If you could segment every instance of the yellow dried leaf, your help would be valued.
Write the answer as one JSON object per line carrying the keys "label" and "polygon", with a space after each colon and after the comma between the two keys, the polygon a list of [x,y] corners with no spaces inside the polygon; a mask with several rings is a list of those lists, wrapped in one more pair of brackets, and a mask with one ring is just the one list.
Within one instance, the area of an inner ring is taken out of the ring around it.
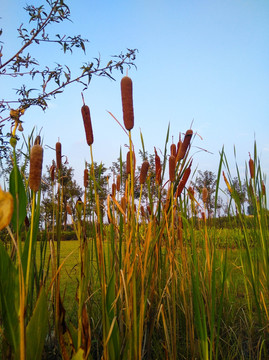
{"label": "yellow dried leaf", "polygon": [[1,230],[7,226],[8,226],[11,220],[13,212],[13,199],[12,195],[8,192],[4,192],[0,186],[0,230]]}

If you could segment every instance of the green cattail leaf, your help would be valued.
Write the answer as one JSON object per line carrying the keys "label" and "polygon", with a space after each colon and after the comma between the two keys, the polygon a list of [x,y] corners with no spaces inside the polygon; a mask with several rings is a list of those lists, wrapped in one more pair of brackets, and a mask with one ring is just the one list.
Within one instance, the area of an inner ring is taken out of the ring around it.
{"label": "green cattail leaf", "polygon": [[[16,231],[17,229],[17,224],[18,226],[19,230],[21,226],[25,219],[27,213],[26,210],[27,202],[27,198],[24,183],[23,183],[20,171],[16,164],[14,166],[10,175],[9,186],[9,190],[12,195],[14,199],[14,207],[13,216],[11,221],[13,226]],[[17,202],[18,199],[18,204]],[[17,218],[18,215],[18,220]]]}
{"label": "green cattail leaf", "polygon": [[140,134],[142,147],[143,153],[143,160],[145,160],[146,156],[145,148],[144,143],[143,136],[141,131],[140,129]]}
{"label": "green cattail leaf", "polygon": [[20,339],[19,328],[19,290],[18,273],[15,268],[6,250],[0,241],[0,281],[1,319],[3,330],[4,336],[9,344],[12,348],[15,354],[19,349],[19,343]]}
{"label": "green cattail leaf", "polygon": [[120,341],[119,330],[117,322],[112,323],[115,316],[113,305],[114,302],[116,297],[115,290],[115,282],[116,280],[115,275],[115,271],[113,271],[108,285],[106,297],[106,308],[108,316],[109,322],[109,328],[113,325],[113,329],[108,343],[109,352],[111,360],[115,359],[117,359],[117,354],[121,353],[120,352]]}
{"label": "green cattail leaf", "polygon": [[48,314],[47,299],[45,291],[43,287],[42,288],[38,298],[33,314],[27,326],[26,331],[26,345],[27,343],[26,352],[26,360],[36,360],[41,359],[43,349],[46,335],[48,330]]}
{"label": "green cattail leaf", "polygon": [[71,360],[84,360],[84,351],[80,348],[72,358]]}

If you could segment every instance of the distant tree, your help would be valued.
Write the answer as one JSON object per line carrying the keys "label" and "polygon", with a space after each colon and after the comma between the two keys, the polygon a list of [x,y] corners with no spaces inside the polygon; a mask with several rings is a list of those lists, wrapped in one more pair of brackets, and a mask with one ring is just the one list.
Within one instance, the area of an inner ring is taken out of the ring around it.
{"label": "distant tree", "polygon": [[[208,194],[206,201],[206,208],[208,212],[208,216],[210,217],[213,215],[215,207],[215,198],[216,184],[217,180],[216,179],[216,175],[212,172],[207,170],[203,172],[199,170],[198,173],[199,174],[196,178],[194,182],[192,182],[192,185],[197,192],[200,200],[202,200],[202,194],[204,186],[207,190]],[[217,207],[217,208],[221,206],[220,202],[218,200]]]}
{"label": "distant tree", "polygon": [[[68,204],[75,215],[75,204],[77,199],[82,196],[83,192],[81,187],[79,186],[74,178],[74,170],[73,168],[63,164],[61,171],[60,183],[61,187],[60,195],[62,199],[62,211],[63,209],[62,217],[64,229],[66,229],[67,223],[67,212],[66,208],[67,204]],[[53,222],[53,207],[55,208],[57,205],[58,196],[58,192],[55,191],[55,187],[52,187],[51,182],[50,168],[47,165],[47,173],[43,176],[42,181],[42,190],[43,198],[41,206],[41,215],[44,221],[45,221],[52,226]],[[57,182],[57,176],[55,173],[55,180],[54,184],[58,183]]]}
{"label": "distant tree", "polygon": [[[148,203],[149,191],[153,199],[158,196],[158,192],[155,181],[156,177],[155,168],[155,155],[147,152],[142,152],[140,149],[138,153],[142,161],[148,161],[150,166],[149,165],[148,175],[150,190],[146,183],[143,187],[142,194],[142,202]],[[128,180],[128,175],[126,171],[126,162],[119,157],[116,162],[113,162],[111,167],[109,168],[112,173],[112,177],[116,178],[119,173],[122,177],[122,184],[120,192],[122,196],[125,191],[125,185],[127,178]],[[140,187],[139,178],[140,174],[141,166],[136,167],[135,175],[134,196],[137,201],[140,195]],[[165,190],[163,190],[163,196],[166,194]]]}
{"label": "distant tree", "polygon": [[[82,64],[78,74],[74,75],[68,66],[60,64],[57,58],[52,60],[56,63],[56,67],[51,69],[49,66],[41,66],[39,60],[31,55],[30,45],[37,45],[42,47],[42,44],[47,43],[51,45],[58,44],[64,53],[68,52],[72,53],[75,48],[79,48],[85,53],[87,40],[82,38],[80,35],[70,36],[57,34],[52,37],[48,32],[48,28],[52,25],[66,21],[71,20],[69,8],[64,0],[42,0],[38,5],[26,5],[25,10],[29,17],[29,26],[22,24],[18,27],[18,36],[21,40],[22,44],[20,48],[14,50],[12,55],[7,57],[5,53],[10,53],[10,45],[8,44],[9,50],[5,51],[5,45],[0,40],[0,76],[10,77],[10,88],[15,88],[15,94],[13,99],[0,99],[0,111],[2,114],[0,117],[0,158],[7,155],[6,151],[7,137],[17,137],[16,130],[22,130],[22,122],[21,117],[28,108],[32,106],[38,106],[45,110],[48,105],[47,101],[64,91],[65,87],[73,83],[80,83],[85,90],[90,82],[93,75],[102,76],[113,79],[112,75],[114,70],[119,70],[123,72],[124,66],[133,66],[136,55],[136,50],[127,49],[126,53],[114,56],[103,66],[101,62],[100,56],[91,61]],[[12,122],[12,131],[5,133],[3,128],[8,121]],[[24,79],[25,83],[19,88],[17,88],[18,79]],[[4,30],[0,29],[0,37]],[[54,54],[53,50],[50,54]]]}
{"label": "distant tree", "polygon": [[[96,191],[98,195],[101,214],[102,219],[104,216],[107,196],[109,192],[108,185],[108,180],[110,176],[107,172],[108,169],[101,163],[94,162],[94,170],[96,186]],[[89,179],[87,191],[88,196],[87,203],[87,214],[93,214],[93,212],[96,212],[96,204],[95,197],[94,182],[91,173],[92,173],[91,168],[91,164],[88,164],[89,175]]]}
{"label": "distant tree", "polygon": [[[247,186],[245,182],[242,183],[238,178],[239,177],[234,177],[230,185],[234,193],[233,196],[236,200],[237,198],[237,202],[240,206],[240,210],[242,211],[244,207],[244,205],[247,200]],[[231,195],[228,189],[225,191],[230,195]]]}

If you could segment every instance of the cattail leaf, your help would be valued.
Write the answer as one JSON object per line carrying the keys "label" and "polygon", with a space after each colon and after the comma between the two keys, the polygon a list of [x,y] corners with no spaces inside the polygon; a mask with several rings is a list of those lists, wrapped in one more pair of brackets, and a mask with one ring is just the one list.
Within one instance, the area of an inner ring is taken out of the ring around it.
{"label": "cattail leaf", "polygon": [[26,359],[32,360],[36,360],[41,359],[43,349],[46,335],[48,330],[48,314],[47,299],[45,291],[43,287],[42,287],[32,316],[27,326],[26,331],[26,341],[27,345],[26,350]]}
{"label": "cattail leaf", "polygon": [[[18,225],[19,230],[27,214],[26,210],[27,202],[27,198],[24,184],[19,169],[15,164],[14,167],[12,171],[11,172],[9,182],[9,190],[13,197],[14,201],[14,207],[12,219],[11,221],[13,226],[16,231],[17,229],[17,223]],[[16,189],[16,181],[17,183],[17,192]],[[17,202],[16,198],[17,200],[18,198],[18,204]],[[18,215],[18,220],[17,218]]]}
{"label": "cattail leaf", "polygon": [[80,348],[72,358],[71,360],[84,360],[85,356],[84,358],[84,353],[83,349]]}
{"label": "cattail leaf", "polygon": [[19,292],[18,273],[15,268],[6,250],[0,241],[0,288],[1,310],[1,320],[4,330],[4,335],[8,342],[14,350],[14,353],[18,353],[20,337],[19,332]]}
{"label": "cattail leaf", "polygon": [[115,291],[115,271],[113,271],[108,285],[106,297],[106,308],[110,325],[109,328],[113,323],[113,328],[111,332],[110,338],[108,343],[108,347],[111,360],[112,359],[117,359],[117,354],[121,353],[120,352],[120,343],[119,330],[117,322],[112,323],[115,316],[115,314],[113,304],[115,300],[116,296]]}

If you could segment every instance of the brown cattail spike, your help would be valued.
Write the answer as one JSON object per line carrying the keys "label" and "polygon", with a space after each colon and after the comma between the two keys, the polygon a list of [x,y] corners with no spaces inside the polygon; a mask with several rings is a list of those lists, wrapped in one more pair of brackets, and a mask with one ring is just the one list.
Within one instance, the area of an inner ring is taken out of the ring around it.
{"label": "brown cattail spike", "polygon": [[[130,155],[130,151],[128,151],[126,161],[126,170],[127,174],[131,174],[131,166]],[[133,160],[132,163],[133,168],[135,171],[136,162],[135,155],[133,151],[132,153]]]}
{"label": "brown cattail spike", "polygon": [[116,188],[118,192],[120,191],[121,183],[121,176],[119,173],[117,176],[116,184]]}
{"label": "brown cattail spike", "polygon": [[189,130],[187,130],[182,144],[181,144],[179,152],[179,160],[183,159],[185,155],[190,144],[191,139],[193,134],[193,132],[190,128]]}
{"label": "brown cattail spike", "polygon": [[208,191],[206,187],[203,187],[202,192],[202,199],[204,204],[208,203],[207,202],[208,196]]}
{"label": "brown cattail spike", "polygon": [[174,182],[175,180],[175,174],[176,160],[175,156],[171,155],[169,159],[169,178],[171,182]]}
{"label": "brown cattail spike", "polygon": [[134,124],[134,114],[133,107],[132,80],[127,76],[126,76],[122,78],[121,83],[121,95],[122,99],[123,119],[125,127],[127,130],[131,130],[133,128]]}
{"label": "brown cattail spike", "polygon": [[32,147],[30,157],[30,174],[29,183],[30,189],[36,192],[38,191],[40,186],[42,169],[43,157],[43,148],[39,145],[37,144]]}
{"label": "brown cattail spike", "polygon": [[35,140],[34,143],[34,145],[40,145],[41,143],[41,139],[40,135],[38,135]]}
{"label": "brown cattail spike", "polygon": [[177,148],[175,144],[171,144],[170,149],[170,154],[174,156],[175,158],[177,154]]}
{"label": "brown cattail spike", "polygon": [[112,185],[112,198],[115,198],[116,194],[116,185],[114,182]]}
{"label": "brown cattail spike", "polygon": [[149,167],[149,163],[148,161],[144,161],[141,167],[140,176],[140,184],[144,184],[146,180]]}
{"label": "brown cattail spike", "polygon": [[88,169],[84,169],[84,187],[87,188],[88,186],[88,180],[89,174],[88,173]]}
{"label": "brown cattail spike", "polygon": [[68,214],[72,216],[72,212],[71,208],[67,203],[66,208],[66,210]]}
{"label": "brown cattail spike", "polygon": [[265,185],[263,180],[262,182],[262,195],[266,196],[264,195],[266,195],[266,190]]}
{"label": "brown cattail spike", "polygon": [[249,163],[249,167],[251,179],[254,179],[255,172],[254,169],[254,162],[252,158],[250,156]]}
{"label": "brown cattail spike", "polygon": [[155,155],[155,169],[156,179],[156,183],[160,185],[161,183],[161,163],[160,158],[157,153],[156,149],[154,147]]}
{"label": "brown cattail spike", "polygon": [[191,172],[191,163],[188,168],[185,170],[181,180],[178,185],[176,193],[176,196],[179,197],[182,192],[189,177]]}
{"label": "brown cattail spike", "polygon": [[50,171],[51,181],[54,182],[55,174],[55,167],[54,162],[50,168]]}
{"label": "brown cattail spike", "polygon": [[90,112],[90,110],[88,106],[84,104],[81,109],[81,111],[83,119],[85,131],[87,144],[90,146],[92,145],[94,140],[92,126]]}
{"label": "brown cattail spike", "polygon": [[61,144],[62,143],[58,142],[56,144],[56,161],[57,169],[60,169],[61,167],[61,161],[62,155]]}
{"label": "brown cattail spike", "polygon": [[127,206],[126,202],[126,198],[124,197],[122,197],[121,200],[121,207],[124,213],[126,212],[126,206]]}

